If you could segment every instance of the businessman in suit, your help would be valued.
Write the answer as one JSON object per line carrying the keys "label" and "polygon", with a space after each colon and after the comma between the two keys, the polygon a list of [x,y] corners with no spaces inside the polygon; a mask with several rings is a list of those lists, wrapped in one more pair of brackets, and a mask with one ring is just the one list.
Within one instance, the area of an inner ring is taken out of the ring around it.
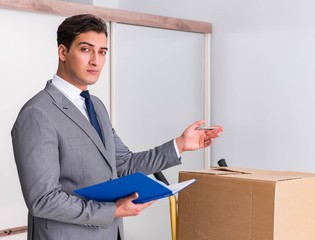
{"label": "businessman in suit", "polygon": [[[97,97],[88,95],[87,88],[97,81],[105,62],[107,49],[107,33],[106,24],[100,19],[92,15],[85,14],[68,17],[58,28],[57,35],[59,62],[57,72],[47,83],[45,88],[27,102],[22,108],[11,131],[14,154],[24,198],[29,211],[28,218],[28,240],[109,240],[124,239],[122,217],[138,215],[154,202],[135,204],[131,201],[137,198],[137,193],[114,202],[105,202],[89,201],[74,194],[73,190],[120,177],[139,171],[149,174],[180,164],[180,156],[182,152],[208,147],[223,129],[219,127],[211,131],[195,130],[205,122],[201,121],[193,123],[177,138],[147,151],[134,153],[128,149],[113,129],[105,106]],[[87,101],[90,98],[96,117],[93,121]],[[98,127],[92,125],[96,118]]]}

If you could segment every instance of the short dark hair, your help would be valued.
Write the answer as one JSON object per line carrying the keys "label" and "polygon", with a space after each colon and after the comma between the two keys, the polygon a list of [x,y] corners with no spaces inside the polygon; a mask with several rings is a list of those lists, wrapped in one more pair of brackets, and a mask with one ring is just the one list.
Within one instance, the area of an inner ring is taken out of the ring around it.
{"label": "short dark hair", "polygon": [[61,43],[62,44],[69,50],[76,36],[78,36],[78,35],[89,31],[93,31],[99,33],[103,33],[107,36],[108,36],[106,23],[100,18],[97,17],[91,14],[81,14],[79,15],[75,15],[65,19],[60,25],[58,28],[57,33],[57,39],[58,47]]}

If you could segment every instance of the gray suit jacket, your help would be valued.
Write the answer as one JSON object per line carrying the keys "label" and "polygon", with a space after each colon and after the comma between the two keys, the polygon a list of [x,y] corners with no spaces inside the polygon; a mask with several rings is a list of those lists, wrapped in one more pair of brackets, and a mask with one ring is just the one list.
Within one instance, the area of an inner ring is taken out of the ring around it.
{"label": "gray suit jacket", "polygon": [[49,80],[45,89],[37,94],[24,105],[19,114],[11,132],[15,158],[24,199],[29,210],[28,227],[28,240],[116,240],[118,231],[123,239],[122,219],[115,219],[114,215],[116,207],[115,203],[109,202],[86,201],[75,195],[73,190],[112,179],[139,171],[148,174],[162,170],[180,163],[173,145],[172,140],[151,150],[133,154],[124,144],[112,128],[106,108],[98,98],[91,96],[102,129],[105,143],[101,140],[91,124],[83,115]]}

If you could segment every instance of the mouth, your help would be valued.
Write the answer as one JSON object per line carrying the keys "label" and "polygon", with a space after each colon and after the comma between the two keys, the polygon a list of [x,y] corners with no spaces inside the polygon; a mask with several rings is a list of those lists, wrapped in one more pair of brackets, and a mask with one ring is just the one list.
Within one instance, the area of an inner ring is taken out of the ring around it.
{"label": "mouth", "polygon": [[87,70],[87,72],[94,75],[99,74],[99,71],[97,70]]}

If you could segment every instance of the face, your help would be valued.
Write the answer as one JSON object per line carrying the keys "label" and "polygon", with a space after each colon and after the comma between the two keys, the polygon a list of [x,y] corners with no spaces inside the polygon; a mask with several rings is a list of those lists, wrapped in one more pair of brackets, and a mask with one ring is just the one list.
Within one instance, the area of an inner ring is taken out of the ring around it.
{"label": "face", "polygon": [[93,31],[88,31],[90,32],[83,33],[77,36],[68,50],[64,45],[60,44],[58,48],[59,58],[59,65],[57,75],[82,90],[86,90],[87,85],[91,85],[95,83],[98,79],[105,63],[106,58],[107,46],[107,41],[106,37],[104,33],[97,33]]}

